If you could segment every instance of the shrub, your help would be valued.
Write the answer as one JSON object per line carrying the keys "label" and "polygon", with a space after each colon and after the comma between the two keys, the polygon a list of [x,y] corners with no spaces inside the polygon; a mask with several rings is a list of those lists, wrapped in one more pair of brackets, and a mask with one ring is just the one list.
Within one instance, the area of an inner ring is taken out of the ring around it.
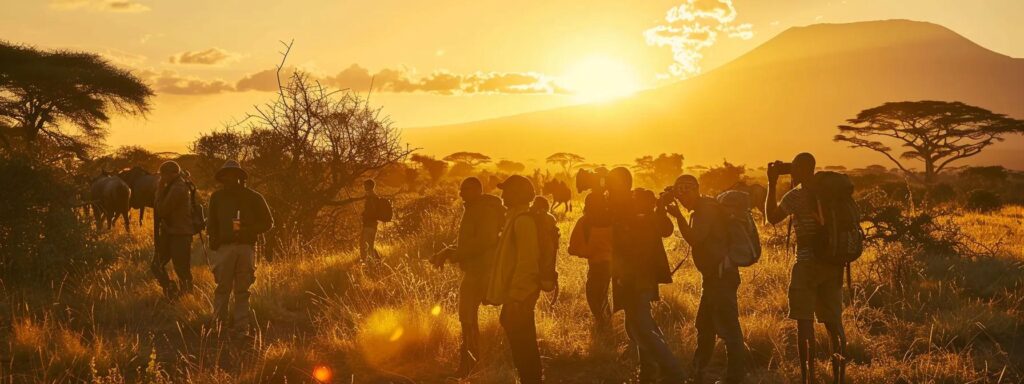
{"label": "shrub", "polygon": [[952,185],[945,183],[940,183],[930,188],[927,192],[927,201],[934,203],[944,203],[952,201],[956,198],[956,192]]}
{"label": "shrub", "polygon": [[72,267],[95,263],[96,256],[104,254],[85,221],[79,220],[75,212],[76,191],[57,170],[22,159],[22,158],[0,158],[0,174],[4,175],[4,187],[0,189],[0,245],[0,273],[7,284],[32,282],[43,284],[81,269]]}
{"label": "shrub", "polygon": [[990,191],[981,189],[976,189],[971,191],[968,195],[965,207],[970,210],[981,212],[989,212],[1001,208],[1002,202],[998,195]]}

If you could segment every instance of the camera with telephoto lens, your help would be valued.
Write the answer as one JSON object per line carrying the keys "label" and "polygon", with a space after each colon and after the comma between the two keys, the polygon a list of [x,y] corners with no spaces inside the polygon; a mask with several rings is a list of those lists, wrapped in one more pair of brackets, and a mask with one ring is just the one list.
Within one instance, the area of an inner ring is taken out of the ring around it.
{"label": "camera with telephoto lens", "polygon": [[589,190],[594,191],[599,191],[605,189],[605,180],[608,170],[602,167],[593,170],[581,169],[578,171],[575,179],[576,185],[577,193],[582,193]]}
{"label": "camera with telephoto lens", "polygon": [[769,165],[769,169],[770,168],[776,171],[778,175],[790,175],[792,172],[792,163],[785,162],[778,160]]}

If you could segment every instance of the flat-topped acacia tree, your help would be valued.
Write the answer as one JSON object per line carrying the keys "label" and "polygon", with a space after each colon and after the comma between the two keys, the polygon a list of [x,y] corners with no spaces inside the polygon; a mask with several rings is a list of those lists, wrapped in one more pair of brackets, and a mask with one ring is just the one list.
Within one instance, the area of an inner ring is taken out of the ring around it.
{"label": "flat-topped acacia tree", "polygon": [[[924,163],[923,181],[928,184],[934,181],[937,174],[954,162],[978,154],[986,147],[1003,140],[1005,135],[1024,133],[1024,122],[981,108],[958,102],[932,101],[887,102],[880,106],[861,111],[856,117],[848,120],[849,125],[838,126],[840,133],[834,137],[834,141],[850,143],[852,148],[865,148],[881,153],[905,173],[913,178],[918,178],[904,162],[915,160]],[[885,142],[896,142],[907,150],[898,154]]]}

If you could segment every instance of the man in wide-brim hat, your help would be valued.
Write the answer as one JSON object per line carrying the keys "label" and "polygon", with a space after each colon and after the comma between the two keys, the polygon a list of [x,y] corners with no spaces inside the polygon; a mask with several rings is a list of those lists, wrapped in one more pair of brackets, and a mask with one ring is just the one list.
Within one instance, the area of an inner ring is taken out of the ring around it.
{"label": "man in wide-brim hat", "polygon": [[[213,252],[211,259],[216,285],[213,307],[215,317],[225,326],[247,330],[250,324],[249,289],[255,280],[255,247],[258,236],[273,227],[273,221],[270,210],[264,198],[258,193],[245,185],[248,175],[237,161],[229,160],[215,174],[215,179],[221,184],[220,188],[211,195],[208,229],[210,248]],[[230,304],[232,295],[234,299],[233,311]]]}

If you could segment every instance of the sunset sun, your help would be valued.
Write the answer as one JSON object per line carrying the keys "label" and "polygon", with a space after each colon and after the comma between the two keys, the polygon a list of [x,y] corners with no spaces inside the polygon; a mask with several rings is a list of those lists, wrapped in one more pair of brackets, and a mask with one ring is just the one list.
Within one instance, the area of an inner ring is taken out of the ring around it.
{"label": "sunset sun", "polygon": [[617,58],[606,56],[590,56],[579,61],[569,67],[563,79],[565,85],[578,101],[585,102],[603,101],[630,95],[639,89],[639,82],[634,68],[625,62]]}

